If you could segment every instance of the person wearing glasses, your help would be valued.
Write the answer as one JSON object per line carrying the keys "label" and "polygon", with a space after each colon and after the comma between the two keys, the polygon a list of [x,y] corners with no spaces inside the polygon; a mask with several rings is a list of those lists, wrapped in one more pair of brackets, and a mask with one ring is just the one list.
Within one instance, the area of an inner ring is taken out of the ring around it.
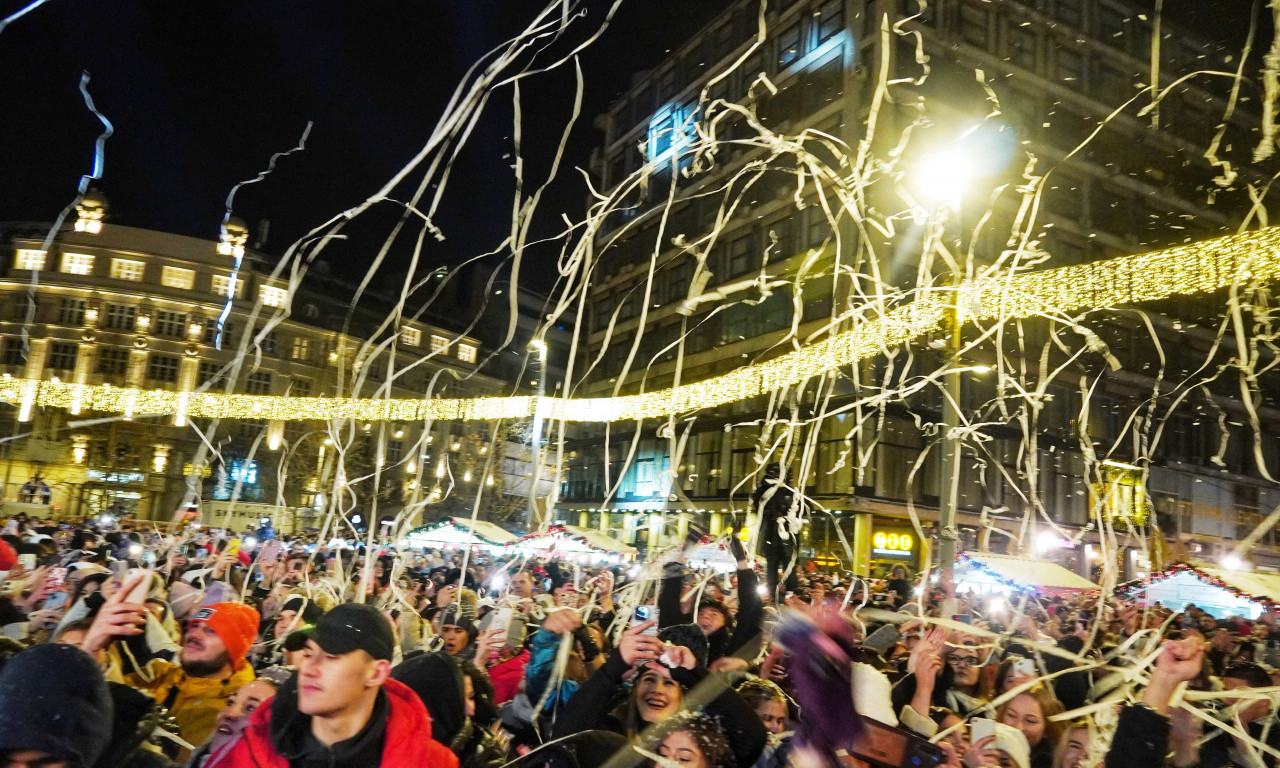
{"label": "person wearing glasses", "polygon": [[931,707],[944,707],[965,718],[988,704],[979,692],[981,673],[984,662],[984,649],[978,648],[971,637],[955,634],[949,637],[945,629],[936,627],[926,631],[911,652],[907,665],[907,673],[894,687],[892,697],[895,711],[899,711],[902,725],[917,732],[931,731],[928,721]]}

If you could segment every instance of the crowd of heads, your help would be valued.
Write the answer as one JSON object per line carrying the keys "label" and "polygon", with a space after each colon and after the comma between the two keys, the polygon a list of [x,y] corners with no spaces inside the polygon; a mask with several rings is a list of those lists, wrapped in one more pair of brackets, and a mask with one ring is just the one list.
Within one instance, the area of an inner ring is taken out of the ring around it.
{"label": "crowd of heads", "polygon": [[691,768],[892,763],[867,753],[870,723],[908,740],[914,764],[961,768],[1078,768],[1125,763],[1125,711],[1147,705],[1175,726],[1159,745],[1179,766],[1274,765],[1280,746],[1272,689],[1280,686],[1280,632],[1270,609],[1255,620],[1215,617],[1195,606],[1144,605],[1090,592],[1051,596],[1030,590],[982,595],[896,567],[871,580],[799,567],[770,595],[761,569],[734,538],[725,541],[737,568],[726,573],[689,566],[679,545],[640,563],[620,565],[459,550],[410,549],[277,537],[250,542],[254,533],[185,526],[71,524],[13,518],[1,540],[0,757],[15,765],[94,766],[182,763],[213,768],[257,764],[251,756],[275,755],[287,764],[501,766],[513,761],[539,765],[678,765]]}

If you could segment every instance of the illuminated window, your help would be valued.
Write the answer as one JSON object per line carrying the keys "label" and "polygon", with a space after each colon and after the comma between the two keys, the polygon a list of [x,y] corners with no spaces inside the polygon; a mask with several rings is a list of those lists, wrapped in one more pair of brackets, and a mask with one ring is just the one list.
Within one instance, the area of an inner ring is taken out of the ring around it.
{"label": "illuminated window", "polygon": [[194,283],[194,271],[170,266],[164,266],[162,272],[161,282],[163,286],[185,290],[190,290]]}
{"label": "illuminated window", "polygon": [[27,249],[19,249],[16,251],[15,268],[21,270],[29,270],[34,271],[44,269],[46,260],[46,251]]}
{"label": "illuminated window", "polygon": [[[231,294],[236,298],[241,298],[243,293],[243,281],[238,280],[228,275],[214,275],[212,278],[212,291],[219,296],[226,297]],[[233,295],[231,290],[234,285],[234,290]]]}
{"label": "illuminated window", "polygon": [[62,257],[61,268],[62,272],[70,274],[83,275],[88,275],[92,273],[94,258],[92,254],[68,253],[64,253]]}
{"label": "illuminated window", "polygon": [[302,337],[294,337],[291,350],[291,359],[295,360],[306,361],[310,360],[311,356],[311,347],[309,339]]}
{"label": "illuminated window", "polygon": [[258,475],[256,461],[249,459],[233,459],[231,463],[230,474],[231,480],[245,484],[252,485],[257,483]]}
{"label": "illuminated window", "polygon": [[476,363],[477,353],[477,348],[473,345],[462,343],[459,342],[457,352],[458,359],[463,362],[472,363]]}
{"label": "illuminated window", "polygon": [[145,263],[141,261],[113,258],[111,262],[110,276],[115,279],[134,281],[140,281],[143,279],[145,270]]}
{"label": "illuminated window", "polygon": [[447,352],[449,345],[449,340],[445,337],[435,335],[430,336],[430,347],[432,352]]}
{"label": "illuminated window", "polygon": [[286,302],[288,293],[287,289],[273,286],[261,286],[259,295],[261,301],[264,306],[275,307],[283,307]]}
{"label": "illuminated window", "polygon": [[408,327],[404,327],[401,332],[401,343],[410,346],[416,347],[421,345],[422,333],[419,329]]}
{"label": "illuminated window", "polygon": [[54,370],[65,371],[71,371],[75,368],[78,346],[73,343],[54,343],[50,345],[47,361],[47,367]]}
{"label": "illuminated window", "polygon": [[173,383],[177,381],[180,361],[178,357],[165,355],[153,355],[148,359],[147,378],[154,381]]}

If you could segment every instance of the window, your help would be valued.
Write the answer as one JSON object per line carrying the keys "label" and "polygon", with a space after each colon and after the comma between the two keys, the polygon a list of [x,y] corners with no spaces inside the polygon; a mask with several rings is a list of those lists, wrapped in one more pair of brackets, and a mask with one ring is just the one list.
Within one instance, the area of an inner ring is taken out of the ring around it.
{"label": "window", "polygon": [[85,300],[81,299],[62,299],[59,314],[59,323],[63,325],[73,325],[77,326],[82,325],[84,321],[85,305]]}
{"label": "window", "polygon": [[430,336],[430,347],[432,352],[447,352],[449,345],[449,341],[446,337],[435,335]]}
{"label": "window", "polygon": [[259,294],[261,302],[264,306],[275,307],[283,307],[286,302],[288,293],[287,289],[273,286],[261,286]]}
{"label": "window", "polygon": [[458,359],[463,362],[472,363],[476,363],[477,353],[477,348],[473,345],[459,342],[457,352]]}
{"label": "window", "polygon": [[49,354],[47,360],[47,367],[54,370],[71,371],[75,368],[78,346],[73,343],[52,343],[49,348]]}
{"label": "window", "polygon": [[403,442],[400,440],[389,440],[387,446],[385,456],[386,460],[390,463],[398,463],[401,459],[403,455]]}
{"label": "window", "polygon": [[136,307],[116,304],[108,304],[104,324],[106,328],[127,331],[133,331],[136,326]]}
{"label": "window", "polygon": [[235,298],[241,298],[243,293],[243,281],[234,278],[228,275],[213,275],[211,284],[213,292],[218,295],[224,297],[231,295]]}
{"label": "window", "polygon": [[1057,61],[1056,74],[1059,80],[1070,82],[1079,82],[1082,78],[1085,64],[1083,55],[1065,48],[1059,48],[1056,52]]}
{"label": "window", "polygon": [[256,461],[251,459],[233,459],[231,463],[230,472],[231,481],[251,485],[256,484],[258,479],[258,473]]}
{"label": "window", "polygon": [[729,247],[729,276],[734,277],[744,274],[751,269],[752,237],[748,235],[734,240]]}
{"label": "window", "polygon": [[248,394],[263,395],[270,394],[272,374],[264,371],[260,371],[249,374],[247,378],[245,389]]}
{"label": "window", "polygon": [[111,262],[110,276],[115,279],[131,281],[142,281],[145,271],[145,263],[141,261],[113,258]]}
{"label": "window", "polygon": [[87,275],[92,273],[94,259],[93,255],[88,254],[70,253],[64,253],[62,257],[61,267],[61,271],[68,274]]}
{"label": "window", "polygon": [[986,9],[966,5],[960,7],[960,31],[962,39],[966,42],[979,47],[986,47],[988,43],[989,22],[990,14]]}
{"label": "window", "polygon": [[817,33],[819,43],[827,41],[844,29],[844,0],[827,0],[820,8],[817,14]]}
{"label": "window", "polygon": [[206,362],[199,363],[198,376],[198,386],[212,385],[220,379],[223,366],[216,362]]}
{"label": "window", "polygon": [[[218,333],[217,319],[213,318],[205,324],[203,334],[203,343],[211,345],[215,343]],[[233,342],[233,331],[234,325],[229,321],[225,321],[222,326],[222,345],[225,347]]]}
{"label": "window", "polygon": [[147,378],[154,381],[172,383],[177,382],[179,367],[179,358],[174,356],[152,354],[148,361]]}
{"label": "window", "polygon": [[177,267],[165,266],[162,270],[161,282],[163,286],[185,290],[190,290],[194,284],[194,271]]}
{"label": "window", "polygon": [[311,382],[301,379],[294,379],[290,384],[288,394],[294,397],[310,397],[312,394]]}
{"label": "window", "polygon": [[422,335],[422,331],[418,329],[409,327],[404,327],[401,332],[401,343],[410,346],[416,347],[421,345]]}
{"label": "window", "polygon": [[302,361],[309,361],[311,358],[311,345],[309,339],[302,337],[293,337],[290,359]]}
{"label": "window", "polygon": [[41,250],[27,249],[17,249],[15,260],[15,268],[21,270],[28,270],[35,271],[44,269],[46,261],[46,252]]}
{"label": "window", "polygon": [[154,335],[165,337],[182,339],[185,334],[187,319],[187,313],[160,310],[156,312],[154,323]]}
{"label": "window", "polygon": [[26,356],[23,343],[21,338],[9,337],[4,340],[2,356],[2,363],[6,366],[19,366],[25,364]]}
{"label": "window", "polygon": [[274,330],[260,336],[263,329],[259,327],[254,329],[254,337],[255,343],[259,344],[264,354],[275,356],[277,352],[277,336]]}
{"label": "window", "polygon": [[97,373],[112,376],[123,376],[128,373],[129,357],[129,350],[121,348],[107,348],[99,348],[97,367]]}
{"label": "window", "polygon": [[800,22],[796,22],[779,34],[778,65],[779,72],[799,59],[803,53]]}

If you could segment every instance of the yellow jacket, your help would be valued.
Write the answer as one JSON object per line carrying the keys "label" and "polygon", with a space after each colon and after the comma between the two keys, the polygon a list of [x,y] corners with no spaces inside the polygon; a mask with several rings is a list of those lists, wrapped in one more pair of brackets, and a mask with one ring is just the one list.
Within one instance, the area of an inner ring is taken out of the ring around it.
{"label": "yellow jacket", "polygon": [[[226,704],[230,696],[245,684],[256,678],[252,666],[243,661],[238,669],[226,678],[200,678],[187,676],[180,665],[159,659],[153,659],[145,665],[141,671],[123,676],[126,683],[153,696],[161,705],[166,707],[179,726],[178,736],[190,744],[197,747],[205,743],[215,730],[217,714]],[[179,756],[180,765],[188,759],[189,751],[184,749]]]}

